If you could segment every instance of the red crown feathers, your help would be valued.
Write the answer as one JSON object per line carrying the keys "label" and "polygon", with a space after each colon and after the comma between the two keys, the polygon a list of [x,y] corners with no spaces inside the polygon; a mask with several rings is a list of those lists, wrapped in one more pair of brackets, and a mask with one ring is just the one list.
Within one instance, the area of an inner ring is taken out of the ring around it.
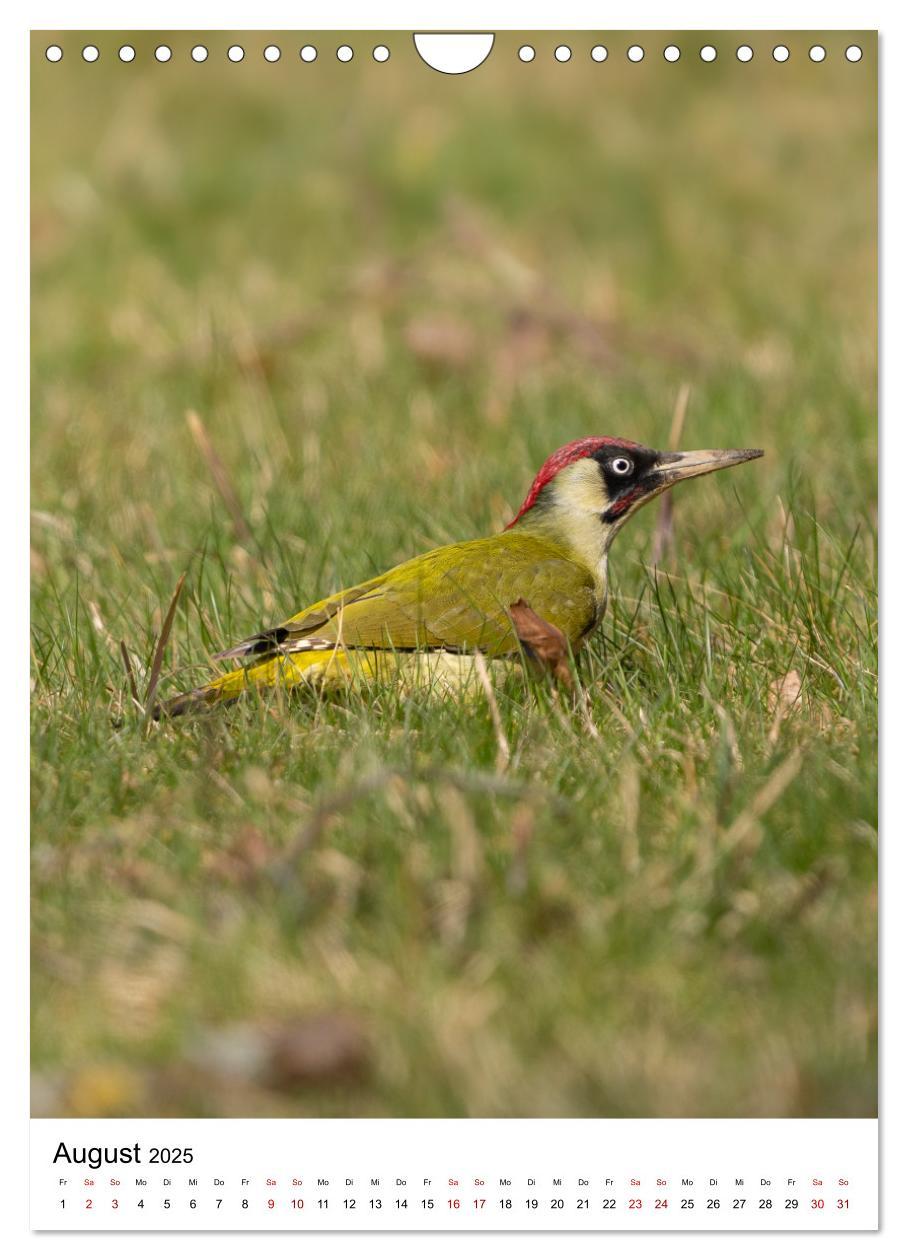
{"label": "red crown feathers", "polygon": [[509,529],[535,504],[543,488],[565,467],[578,460],[589,456],[602,447],[611,446],[632,450],[641,449],[639,443],[619,438],[602,436],[581,438],[562,446],[549,456],[536,475],[524,501],[515,517],[505,528]]}

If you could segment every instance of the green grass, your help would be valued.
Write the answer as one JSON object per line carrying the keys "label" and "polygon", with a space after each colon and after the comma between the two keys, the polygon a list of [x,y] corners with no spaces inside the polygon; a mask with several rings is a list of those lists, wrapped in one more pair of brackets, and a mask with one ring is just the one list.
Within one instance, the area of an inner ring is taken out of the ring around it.
{"label": "green grass", "polygon": [[[149,64],[148,37],[134,66],[112,64],[115,35],[99,33],[100,63],[81,65],[70,36],[62,65],[33,62],[33,951],[35,1110],[52,1114],[525,1115],[872,1115],[876,1113],[875,60],[807,62],[808,36],[789,36],[791,63],[772,63],[767,32],[750,67],[733,62],[734,35],[711,35],[721,55],[708,67],[692,53],[701,37],[680,34],[681,63],[517,63],[509,35],[482,72],[454,81],[418,68],[399,34],[387,68],[372,64],[360,39],[353,67],[299,61],[187,64],[191,34],[174,35],[171,65]],[[548,451],[575,436],[602,431],[663,446],[681,384],[692,385],[684,438],[687,446],[765,446],[766,459],[677,490],[673,546],[652,569],[653,509],[636,516],[612,549],[610,606],[600,635],[579,662],[584,701],[518,677],[496,690],[509,756],[504,765],[487,701],[374,689],[347,697],[262,698],[210,718],[146,728],[130,699],[118,643],[125,642],[142,688],[177,576],[189,572],[166,655],[161,696],[204,680],[213,650],[429,546],[500,528]],[[358,1046],[352,1067],[336,1049],[317,1073],[250,1069],[241,1047],[310,1032],[314,1014],[339,1023]],[[252,537],[238,536],[185,421],[198,411],[235,486]]]}

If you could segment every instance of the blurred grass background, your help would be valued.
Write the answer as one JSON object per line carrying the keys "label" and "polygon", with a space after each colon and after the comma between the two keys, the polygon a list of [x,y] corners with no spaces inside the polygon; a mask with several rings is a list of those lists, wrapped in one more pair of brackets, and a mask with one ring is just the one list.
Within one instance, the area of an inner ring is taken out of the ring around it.
{"label": "blurred grass background", "polygon": [[[458,78],[422,66],[407,35],[59,34],[63,62],[45,61],[46,34],[33,36],[33,1111],[51,1115],[874,1115],[876,1106],[876,48],[869,34],[750,33],[754,62],[735,61],[736,33],[501,35],[487,64]],[[142,689],[176,577],[189,570],[168,650],[162,696],[203,680],[211,651],[429,546],[501,528],[549,450],[584,433],[611,433],[665,446],[678,390],[690,385],[686,446],[765,446],[765,460],[677,492],[673,546],[651,566],[655,511],[640,514],[615,543],[607,620],[582,665],[589,707],[516,679],[497,694],[509,755],[498,748],[487,702],[372,692],[358,698],[251,702],[211,719],[145,729],[129,698],[121,640]],[[241,515],[227,512],[185,418],[197,411],[236,490]],[[648,54],[635,66],[622,53],[636,39]],[[305,66],[297,49],[312,38],[320,57]],[[569,64],[551,59],[557,42],[574,46]],[[660,57],[666,41],[683,50],[676,66]],[[195,42],[212,50],[202,66],[188,59]],[[138,58],[121,65],[115,49],[128,40]],[[284,49],[274,66],[260,56],[269,41]],[[587,55],[597,41],[611,49],[602,66]],[[865,49],[856,66],[841,55],[852,41]],[[224,56],[231,42],[248,50],[238,66]]]}

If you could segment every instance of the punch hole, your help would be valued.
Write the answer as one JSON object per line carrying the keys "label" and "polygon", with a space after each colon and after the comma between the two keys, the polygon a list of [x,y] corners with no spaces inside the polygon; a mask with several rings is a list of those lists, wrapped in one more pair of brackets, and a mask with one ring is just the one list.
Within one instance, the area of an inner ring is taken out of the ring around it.
{"label": "punch hole", "polygon": [[130,45],[124,45],[119,48],[118,53],[119,58],[122,62],[127,63],[132,62],[136,56],[136,52],[134,47]]}
{"label": "punch hole", "polygon": [[82,56],[84,61],[91,63],[97,61],[100,55],[98,48],[93,45],[86,45],[82,50]]}
{"label": "punch hole", "polygon": [[528,63],[534,60],[535,56],[535,49],[529,45],[523,45],[518,50],[518,57],[523,63]]}
{"label": "punch hole", "polygon": [[739,61],[745,63],[749,62],[753,59],[754,53],[753,48],[748,45],[742,45],[737,48],[736,52],[736,56]]}
{"label": "punch hole", "polygon": [[861,60],[863,54],[860,46],[854,45],[846,47],[845,56],[849,62],[855,63]]}
{"label": "punch hole", "polygon": [[45,51],[45,57],[49,62],[56,63],[62,59],[63,55],[62,49],[57,45],[49,45]]}
{"label": "punch hole", "polygon": [[155,47],[154,55],[156,60],[161,63],[169,62],[172,56],[172,51],[169,46],[163,45]]}
{"label": "punch hole", "polygon": [[779,45],[774,47],[772,53],[774,60],[780,63],[784,63],[789,59],[790,53],[788,47],[784,45]]}
{"label": "punch hole", "polygon": [[317,51],[315,47],[311,45],[305,45],[300,50],[300,57],[304,62],[309,63],[314,62],[317,57]]}
{"label": "punch hole", "polygon": [[572,51],[570,47],[566,45],[558,45],[554,51],[554,56],[556,60],[562,63],[569,61],[572,55]]}
{"label": "punch hole", "polygon": [[193,61],[197,63],[201,63],[207,60],[208,54],[208,49],[202,45],[196,45],[191,50],[190,56]]}
{"label": "punch hole", "polygon": [[267,45],[263,51],[263,56],[266,61],[270,63],[274,63],[281,59],[281,51],[279,47],[275,45]]}
{"label": "punch hole", "polygon": [[345,63],[351,61],[354,55],[353,50],[349,45],[342,45],[337,48],[336,55],[338,60]]}
{"label": "punch hole", "polygon": [[415,33],[413,37],[415,46],[420,57],[426,65],[444,74],[463,74],[475,69],[488,58],[494,43],[494,34],[480,33]]}
{"label": "punch hole", "polygon": [[819,45],[814,45],[809,50],[809,56],[811,60],[816,63],[822,62],[826,56],[826,51],[824,47]]}
{"label": "punch hole", "polygon": [[390,51],[386,45],[378,45],[373,50],[372,56],[375,61],[381,63],[388,62],[390,55]]}
{"label": "punch hole", "polygon": [[238,63],[242,61],[245,55],[243,47],[238,45],[233,45],[228,48],[227,55],[229,60],[234,63]]}
{"label": "punch hole", "polygon": [[717,56],[717,51],[715,47],[711,45],[706,45],[700,48],[700,58],[705,62],[710,63],[715,61]]}
{"label": "punch hole", "polygon": [[627,57],[631,62],[638,63],[643,60],[645,55],[644,50],[640,45],[633,45],[628,48],[627,53]]}
{"label": "punch hole", "polygon": [[680,59],[681,53],[679,48],[674,45],[669,45],[664,49],[663,54],[665,60],[671,63],[675,63]]}
{"label": "punch hole", "polygon": [[606,47],[602,45],[596,45],[591,50],[590,56],[594,62],[601,63],[607,59],[608,55],[608,51]]}

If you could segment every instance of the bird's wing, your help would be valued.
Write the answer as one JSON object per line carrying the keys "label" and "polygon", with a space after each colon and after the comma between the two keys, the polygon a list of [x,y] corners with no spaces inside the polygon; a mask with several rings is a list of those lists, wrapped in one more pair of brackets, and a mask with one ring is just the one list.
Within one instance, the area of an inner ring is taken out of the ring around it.
{"label": "bird's wing", "polygon": [[224,660],[272,653],[295,644],[298,651],[304,649],[306,639],[312,637],[314,646],[332,645],[336,641],[330,629],[324,630],[342,609],[370,596],[374,592],[378,593],[388,574],[384,574],[370,581],[336,593],[310,606],[280,625],[254,634],[230,648],[216,654],[213,659]]}
{"label": "bird's wing", "polygon": [[478,649],[491,654],[513,653],[519,647],[508,610],[521,597],[541,616],[562,630],[572,644],[577,644],[597,618],[595,581],[590,571],[547,540],[531,534],[508,533],[464,543],[452,544],[414,558],[371,581],[336,594],[308,608],[279,627],[251,638],[222,656],[254,655],[264,652],[300,652],[340,644],[348,647],[405,650],[421,648]]}

